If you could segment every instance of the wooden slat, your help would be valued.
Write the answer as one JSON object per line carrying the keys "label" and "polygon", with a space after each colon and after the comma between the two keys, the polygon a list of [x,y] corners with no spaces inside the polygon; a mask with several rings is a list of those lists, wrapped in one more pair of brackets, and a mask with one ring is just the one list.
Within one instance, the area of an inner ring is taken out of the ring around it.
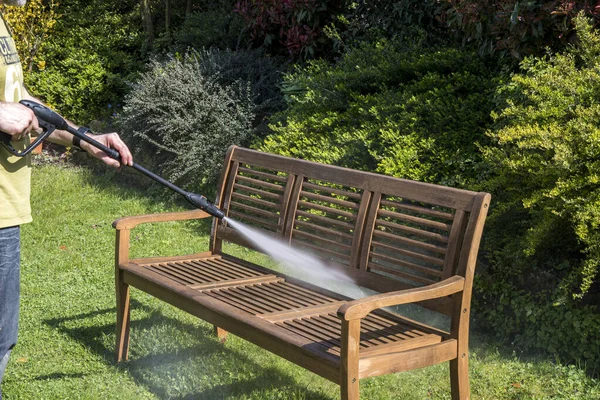
{"label": "wooden slat", "polygon": [[314,193],[303,191],[302,190],[300,194],[301,197],[312,200],[322,202],[328,204],[336,205],[348,208],[354,210],[359,208],[357,203],[347,201],[333,197],[330,197]]}
{"label": "wooden slat", "polygon": [[248,177],[241,175],[238,174],[236,177],[236,182],[243,182],[249,184],[260,186],[277,191],[282,192],[284,191],[284,186],[283,186],[262,180],[260,180]]}
{"label": "wooden slat", "polygon": [[319,185],[306,181],[303,185],[304,188],[309,189],[321,191],[326,191],[333,194],[336,194],[348,197],[348,198],[361,199],[362,195],[359,193],[331,187]]}
{"label": "wooden slat", "polygon": [[256,170],[245,167],[240,167],[239,170],[240,173],[245,174],[252,175],[276,181],[285,182],[287,178],[279,175]]}
{"label": "wooden slat", "polygon": [[[311,220],[322,222],[329,225],[333,225],[348,229],[349,230],[355,228],[355,224],[349,222],[341,221],[336,219],[315,214],[300,210],[296,210],[296,217],[301,217],[307,218]],[[300,219],[296,218],[295,222]]]}
{"label": "wooden slat", "polygon": [[[222,268],[228,268],[237,270],[242,272],[248,276],[257,276],[264,275],[264,273],[255,269],[249,267],[241,263],[235,262],[227,258],[223,258],[219,257],[220,258],[210,259],[211,262],[218,266]],[[200,261],[207,262],[210,260],[208,259],[197,260]]]}
{"label": "wooden slat", "polygon": [[278,293],[276,294],[272,291],[267,289],[267,285],[253,285],[252,289],[256,294],[258,296],[269,299],[275,299],[272,301],[276,301],[280,304],[285,305],[285,309],[292,309],[300,307],[300,308],[305,307],[307,303],[303,301],[297,299],[291,296],[285,295]]}
{"label": "wooden slat", "polygon": [[414,338],[371,347],[360,350],[360,358],[366,358],[383,354],[390,354],[417,348],[441,342],[442,338],[437,335],[429,334],[427,335],[421,336]]}
{"label": "wooden slat", "polygon": [[316,304],[320,304],[322,303],[308,301],[305,296],[297,294],[294,290],[284,290],[285,281],[283,281],[279,284],[275,285],[262,285],[261,289],[269,293],[274,296],[278,296],[283,297],[292,301],[298,304],[302,307],[310,307]]}
{"label": "wooden slat", "polygon": [[243,201],[253,204],[257,204],[266,207],[270,209],[279,210],[282,204],[275,203],[261,199],[253,197],[237,192],[233,192],[231,196],[231,202],[230,207],[234,204],[233,200],[238,200],[238,202]]}
{"label": "wooden slat", "polygon": [[[198,277],[209,277],[214,280],[229,280],[238,278],[244,276],[233,272],[225,270],[220,270],[215,268],[211,268],[210,264],[202,265],[194,264],[187,263],[189,264],[180,263],[178,265],[181,270],[186,272],[191,275]],[[187,264],[189,268],[185,268]]]}
{"label": "wooden slat", "polygon": [[361,258],[361,253],[366,250],[360,248],[363,241],[363,237],[365,229],[365,223],[372,197],[372,192],[365,191],[361,197],[361,201],[353,230],[353,237],[351,245],[352,249],[348,267],[355,269],[360,268]]}
{"label": "wooden slat", "polygon": [[379,271],[384,272],[388,274],[396,276],[400,278],[407,279],[410,281],[421,283],[426,285],[435,283],[438,281],[428,279],[418,276],[401,271],[399,271],[389,267],[373,262],[369,263],[369,271]]}
{"label": "wooden slat", "polygon": [[295,220],[295,225],[298,226],[303,227],[317,231],[326,234],[330,236],[335,236],[344,239],[351,242],[354,236],[349,233],[331,229],[324,227],[320,225],[316,225],[305,221],[299,220]]}
{"label": "wooden slat", "polygon": [[131,262],[141,266],[156,264],[163,262],[176,262],[189,260],[194,259],[209,257],[213,256],[213,253],[209,251],[205,252],[178,256],[161,256],[145,258],[140,258],[132,259]]}
{"label": "wooden slat", "polygon": [[409,270],[421,272],[430,276],[441,278],[442,274],[442,271],[436,270],[423,266],[419,265],[403,260],[376,252],[371,252],[371,256],[372,260],[377,259],[383,260],[389,263],[395,264],[395,265],[409,269]]}
{"label": "wooden slat", "polygon": [[149,269],[149,270],[160,275],[165,278],[173,280],[181,284],[185,285],[189,285],[195,283],[187,279],[180,278],[176,276],[173,276],[169,271],[165,271],[162,269],[156,268],[152,266],[146,268]]}
{"label": "wooden slat", "polygon": [[322,236],[316,235],[296,229],[293,232],[292,239],[297,239],[298,237],[311,240],[312,241],[308,243],[316,243],[324,245],[329,245],[338,249],[350,251],[352,247],[348,244],[341,243],[333,240],[326,239]]}
{"label": "wooden slat", "polygon": [[233,293],[236,295],[247,299],[250,304],[260,304],[268,309],[273,310],[285,310],[291,308],[290,306],[282,303],[279,298],[273,297],[267,297],[256,292],[252,286],[242,285],[226,289],[226,293]]}
{"label": "wooden slat", "polygon": [[249,276],[241,271],[228,269],[220,268],[214,263],[203,261],[205,260],[194,260],[189,262],[190,264],[194,265],[197,269],[201,269],[202,273],[212,277],[216,280],[224,280],[243,279]]}
{"label": "wooden slat", "polygon": [[444,212],[436,210],[422,206],[418,206],[384,199],[382,199],[381,204],[383,206],[403,209],[409,211],[420,214],[431,216],[436,218],[445,219],[451,221],[453,220],[454,216],[452,213]]}
{"label": "wooden slat", "polygon": [[287,292],[281,289],[281,285],[261,285],[260,289],[268,293],[272,296],[279,297],[296,305],[296,307],[304,308],[305,307],[312,307],[314,303],[312,303],[302,296],[297,295],[291,291]]}
{"label": "wooden slat", "polygon": [[431,244],[403,237],[398,235],[394,235],[383,231],[375,230],[373,233],[373,237],[382,238],[406,244],[412,246],[420,248],[426,250],[442,254],[446,254],[447,249],[445,247],[433,245]]}
{"label": "wooden slat", "polygon": [[262,276],[236,279],[225,281],[213,282],[209,282],[201,284],[190,285],[189,287],[199,291],[217,289],[224,289],[230,287],[248,284],[257,284],[277,282],[280,282],[284,279],[278,277],[274,275],[266,275]]}
{"label": "wooden slat", "polygon": [[204,292],[202,293],[221,302],[237,309],[245,312],[252,315],[257,315],[262,314],[270,311],[255,304],[250,304],[242,299],[235,296],[225,294],[219,290],[213,290]]}
{"label": "wooden slat", "polygon": [[[230,217],[231,217],[237,220],[253,222],[263,227],[268,227],[275,231],[279,228],[279,224],[271,222],[246,214],[235,211],[230,209],[229,213]],[[234,228],[229,228],[232,229]]]}
{"label": "wooden slat", "polygon": [[315,253],[315,254],[328,255],[335,258],[345,260],[349,260],[351,255],[337,252],[333,250],[325,248],[320,247],[305,241],[299,240],[294,241],[294,245],[298,245],[303,248],[311,251]]}
{"label": "wooden slat", "polygon": [[279,203],[281,200],[281,193],[275,193],[260,189],[236,183],[234,186],[234,193],[238,193],[243,192],[247,194],[253,194],[274,200]]}
{"label": "wooden slat", "polygon": [[391,211],[380,208],[378,212],[380,216],[393,218],[413,223],[419,225],[426,226],[437,229],[445,231],[450,231],[451,227],[451,224],[447,224],[440,222],[401,213]]}
{"label": "wooden slat", "polygon": [[275,220],[279,219],[280,218],[280,214],[278,212],[270,211],[253,207],[249,205],[237,202],[234,203],[236,209],[240,209],[245,211],[246,212],[256,214],[263,217],[268,218]]}
{"label": "wooden slat", "polygon": [[331,214],[340,215],[338,216],[346,217],[350,219],[355,219],[356,215],[350,212],[324,206],[319,204],[302,201],[298,201],[298,208],[302,207],[308,209],[319,210]]}
{"label": "wooden slat", "polygon": [[413,349],[402,352],[401,357],[396,353],[375,355],[368,357],[362,357],[359,362],[359,375],[361,379],[371,377],[392,373],[400,372],[437,364],[454,359],[457,355],[457,345],[456,340],[450,339],[439,343]]}
{"label": "wooden slat", "polygon": [[443,269],[444,273],[443,278],[446,279],[456,272],[455,270],[458,262],[459,250],[465,230],[467,215],[464,211],[458,210],[455,215],[455,219],[453,223],[448,246],[448,251],[446,255]]}
{"label": "wooden slat", "polygon": [[380,226],[394,229],[399,230],[406,233],[423,237],[432,240],[440,241],[441,242],[446,243],[449,241],[449,237],[447,236],[431,232],[392,222],[384,220],[378,220],[376,225]]}
{"label": "wooden slat", "polygon": [[412,258],[413,259],[417,259],[440,267],[444,265],[445,261],[444,259],[428,256],[421,253],[415,252],[398,247],[388,245],[383,243],[377,242],[372,242],[372,247],[371,251],[373,252],[377,249],[380,248],[385,250],[389,253],[395,255],[397,254]]}

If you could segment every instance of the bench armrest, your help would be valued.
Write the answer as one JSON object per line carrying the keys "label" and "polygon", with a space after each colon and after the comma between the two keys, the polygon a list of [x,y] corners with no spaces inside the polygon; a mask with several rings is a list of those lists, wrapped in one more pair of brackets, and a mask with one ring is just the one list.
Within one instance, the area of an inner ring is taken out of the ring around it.
{"label": "bench armrest", "polygon": [[372,311],[380,308],[416,302],[448,296],[463,291],[465,278],[458,276],[454,276],[440,282],[423,287],[392,292],[375,295],[364,298],[351,301],[341,306],[338,310],[338,316],[343,320],[347,321],[364,318]]}
{"label": "bench armrest", "polygon": [[120,218],[113,222],[113,227],[118,230],[128,230],[133,228],[140,224],[149,223],[162,222],[177,221],[206,218],[212,216],[204,211],[198,209],[189,211],[162,213],[132,216]]}

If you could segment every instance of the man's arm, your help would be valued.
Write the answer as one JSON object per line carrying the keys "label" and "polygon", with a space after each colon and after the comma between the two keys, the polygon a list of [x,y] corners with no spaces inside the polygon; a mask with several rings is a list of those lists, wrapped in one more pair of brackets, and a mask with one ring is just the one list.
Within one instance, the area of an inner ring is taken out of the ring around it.
{"label": "man's arm", "polygon": [[[101,134],[97,135],[93,134],[89,134],[90,137],[105,145],[118,151],[121,157],[122,163],[126,165],[133,165],[133,160],[130,150],[120,138],[118,134],[114,133]],[[82,141],[80,145],[83,150],[107,164],[116,168],[120,167],[121,163],[111,158],[101,150],[96,148],[86,142]],[[72,146],[74,136],[69,132],[61,130],[56,130],[46,139],[53,143],[65,146]],[[31,100],[43,104],[43,102],[29,94],[27,90],[24,90],[24,99]],[[29,130],[39,131],[36,117],[34,119],[35,127],[31,127]],[[66,120],[69,125],[77,129],[78,126],[70,121]],[[28,110],[28,108],[18,104],[22,107]]]}

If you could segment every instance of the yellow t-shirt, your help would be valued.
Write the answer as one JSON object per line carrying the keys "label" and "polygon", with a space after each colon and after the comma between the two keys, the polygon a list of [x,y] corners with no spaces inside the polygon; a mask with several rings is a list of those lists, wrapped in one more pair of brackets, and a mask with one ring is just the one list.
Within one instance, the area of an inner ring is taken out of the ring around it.
{"label": "yellow t-shirt", "polygon": [[[0,228],[14,226],[32,221],[30,201],[31,161],[30,156],[22,157],[13,156],[4,146],[0,144]],[[23,73],[22,68],[15,44],[3,18],[0,18],[0,101],[19,102],[23,95]],[[10,143],[18,150],[23,150],[29,142],[29,137],[20,141]]]}

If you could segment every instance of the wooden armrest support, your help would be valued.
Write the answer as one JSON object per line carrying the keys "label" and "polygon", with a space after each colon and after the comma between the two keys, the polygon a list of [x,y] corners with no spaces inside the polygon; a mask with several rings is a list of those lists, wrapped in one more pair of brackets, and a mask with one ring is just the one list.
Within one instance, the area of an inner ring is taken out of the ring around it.
{"label": "wooden armrest support", "polygon": [[206,218],[212,216],[204,211],[198,209],[188,211],[152,214],[132,216],[120,218],[113,222],[113,227],[118,230],[125,230],[132,229],[140,224],[147,223],[177,221]]}
{"label": "wooden armrest support", "polygon": [[423,287],[380,294],[371,296],[346,303],[339,308],[337,313],[340,318],[347,321],[364,318],[372,311],[380,308],[403,304],[412,303],[430,299],[452,295],[463,290],[464,286],[464,278],[459,276],[454,276],[440,282]]}

